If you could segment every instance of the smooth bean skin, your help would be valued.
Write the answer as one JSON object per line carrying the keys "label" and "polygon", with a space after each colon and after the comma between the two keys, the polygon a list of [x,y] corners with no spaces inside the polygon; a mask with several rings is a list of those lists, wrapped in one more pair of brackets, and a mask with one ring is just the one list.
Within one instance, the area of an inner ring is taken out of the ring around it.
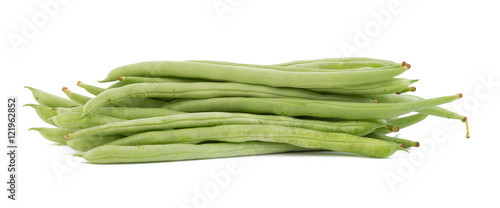
{"label": "smooth bean skin", "polygon": [[26,86],[24,87],[28,89],[31,91],[36,102],[42,105],[53,108],[58,107],[71,107],[80,105],[80,104],[68,99],[63,98],[37,89],[30,87]]}
{"label": "smooth bean skin", "polygon": [[[94,112],[94,114],[102,115],[128,120],[156,117],[166,116],[170,115],[183,114],[184,112],[175,111],[162,108],[149,108],[127,107],[98,107]],[[57,113],[60,114],[72,112],[75,113],[83,113],[83,106],[77,106],[79,107],[67,108],[56,108]]]}
{"label": "smooth bean skin", "polygon": [[216,65],[203,63],[189,62],[161,61],[154,61],[150,62],[143,62],[124,66],[113,69],[102,82],[116,81],[121,76],[150,76],[167,77],[172,76],[186,78],[193,78],[235,82],[251,84],[256,84],[277,87],[308,88],[326,88],[351,85],[361,84],[386,80],[390,79],[402,73],[408,69],[406,66],[398,66],[381,70],[372,70],[349,72],[295,72],[249,67],[238,66]]}
{"label": "smooth bean skin", "polygon": [[142,133],[134,135],[109,143],[108,145],[126,145],[128,146],[141,145],[179,143],[199,143],[207,141],[236,142],[260,141],[267,142],[285,143],[306,148],[323,149],[360,154],[372,157],[381,158],[391,156],[395,151],[403,149],[401,147],[379,140],[340,133],[323,132],[300,128],[271,125],[222,125],[220,126],[163,131],[155,131]]}
{"label": "smooth bean skin", "polygon": [[386,60],[369,58],[361,57],[348,57],[344,58],[328,58],[320,59],[304,60],[300,60],[282,63],[281,64],[277,64],[275,65],[282,66],[292,66],[304,64],[308,64],[322,62],[334,63],[345,62],[355,62],[360,61],[375,62],[388,65],[389,66],[396,65],[400,65],[400,64],[390,61]]}
{"label": "smooth bean skin", "polygon": [[62,91],[66,94],[68,98],[82,105],[83,105],[91,99],[91,98],[86,96],[71,92],[68,88],[64,87],[63,87]]}
{"label": "smooth bean skin", "polygon": [[83,82],[79,81],[78,80],[77,86],[78,86],[85,89],[85,90],[91,94],[96,95],[97,95],[101,93],[106,90],[106,89],[91,85],[84,84]]}
{"label": "smooth bean skin", "polygon": [[[200,82],[207,82],[207,80],[199,79],[187,79],[183,78],[165,77],[132,77],[134,76],[128,77],[124,76],[120,76],[119,80],[120,81],[107,88],[109,89],[118,87],[122,87],[130,84],[143,83],[181,83]],[[122,84],[117,84],[120,83]]]}
{"label": "smooth bean skin", "polygon": [[126,146],[105,145],[94,148],[89,151],[73,155],[85,158],[89,163],[100,164],[131,163],[154,162],[180,161],[187,160],[207,159],[256,155],[272,154],[277,153],[301,151],[318,151],[281,143],[253,142],[246,142],[244,143],[219,143],[197,144],[178,144],[156,145]]}
{"label": "smooth bean skin", "polygon": [[401,92],[408,88],[408,84],[409,85],[419,80],[415,79],[413,80],[401,78],[394,78],[389,80],[380,82],[363,84],[359,85],[349,86],[336,88],[320,89],[310,89],[313,91],[332,93],[341,94],[362,95],[385,94],[389,94],[394,93]]}
{"label": "smooth bean skin", "polygon": [[122,138],[125,136],[117,135],[113,135],[109,136],[92,136],[92,138],[81,138],[71,139],[67,140],[63,135],[64,140],[65,138],[64,144],[68,145],[68,146],[77,151],[87,151],[99,146],[101,146],[117,140]]}
{"label": "smooth bean skin", "polygon": [[216,65],[237,66],[257,68],[278,70],[279,71],[309,72],[330,72],[338,70],[375,69],[398,66],[399,64],[388,65],[388,64],[371,61],[372,62],[360,61],[334,62],[317,62],[302,64],[298,64],[289,66],[269,65],[247,64],[236,63],[220,61],[196,60],[190,60],[189,62],[202,63]]}
{"label": "smooth bean skin", "polygon": [[365,136],[367,137],[377,139],[385,141],[396,142],[394,143],[403,144],[404,148],[415,147],[419,147],[419,143],[418,142],[400,138],[393,137],[387,136],[381,133],[371,133]]}
{"label": "smooth bean skin", "polygon": [[[110,104],[117,107],[133,107],[152,108],[157,108],[163,106],[166,102],[164,101],[152,99],[136,98],[127,98],[115,103]],[[79,81],[77,85],[83,88],[90,93],[97,96],[98,95],[103,92],[107,90],[106,89],[97,87],[95,86],[85,84]]]}
{"label": "smooth bean skin", "polygon": [[200,82],[194,83],[141,83],[133,84],[105,91],[90,100],[84,105],[83,114],[86,115],[94,112],[94,110],[102,106],[118,102],[126,98],[187,98],[194,99],[224,97],[261,97],[265,98],[282,97],[287,97],[320,100],[329,100],[349,102],[374,102],[370,99],[358,97],[342,95],[326,94],[322,94],[306,90],[287,88],[275,88],[263,86],[235,83]]}
{"label": "smooth bean skin", "polygon": [[50,118],[57,115],[57,111],[53,108],[42,105],[30,104],[26,104],[23,106],[28,106],[33,108],[36,112],[40,119],[49,124],[56,126],[56,125],[53,121],[48,118]]}
{"label": "smooth bean skin", "polygon": [[207,112],[205,113],[194,113],[180,114],[168,116],[133,120],[106,124],[81,130],[67,135],[67,138],[89,137],[93,135],[112,135],[128,133],[137,133],[147,131],[184,128],[205,127],[222,125],[241,124],[281,125],[284,126],[304,128],[320,131],[346,133],[357,135],[365,135],[371,132],[375,129],[385,126],[384,124],[362,121],[352,121],[334,122],[307,120],[303,120],[289,117],[266,115],[257,115],[237,113]]}
{"label": "smooth bean skin", "polygon": [[65,143],[67,139],[64,136],[68,134],[76,131],[79,129],[74,129],[56,128],[37,127],[35,128],[31,128],[28,130],[33,130],[38,131],[41,135],[43,137],[48,140],[59,144],[61,143]]}
{"label": "smooth bean skin", "polygon": [[317,62],[298,64],[292,65],[287,67],[300,67],[307,68],[328,69],[357,69],[366,67],[377,68],[392,66],[398,65],[400,65],[395,63],[392,65],[390,65],[386,63],[371,61],[351,61],[347,62]]}
{"label": "smooth bean skin", "polygon": [[57,126],[62,128],[77,129],[83,129],[104,124],[112,123],[117,122],[126,121],[125,119],[121,119],[102,115],[94,114],[89,115],[85,117],[81,117],[82,113],[73,113],[69,113],[61,114],[50,118]]}
{"label": "smooth bean skin", "polygon": [[[389,95],[377,95],[367,96],[377,100],[382,103],[396,103],[411,102],[424,100],[425,99],[414,95],[399,95],[391,94]],[[452,119],[463,120],[465,117],[456,113],[440,107],[435,106],[437,107],[431,107],[419,110],[417,111],[421,113],[422,113],[439,117],[448,118]]]}
{"label": "smooth bean skin", "polygon": [[[399,118],[393,119],[388,120],[388,124],[393,125],[391,126],[396,126],[398,127],[398,131],[401,129],[405,128],[420,122],[424,120],[428,116],[427,114],[419,113],[417,114],[416,114]],[[386,134],[391,132],[391,130],[387,128],[379,128],[375,130],[374,129],[374,133],[379,133]]]}
{"label": "smooth bean skin", "polygon": [[290,98],[243,98],[237,97],[217,98],[193,100],[183,100],[171,102],[163,107],[167,109],[186,112],[208,112],[212,111],[221,112],[236,112],[260,114],[272,114],[286,116],[301,116],[348,119],[383,119],[396,117],[400,115],[454,101],[455,100],[461,98],[461,94],[451,96],[447,96],[436,98],[404,103],[353,103],[330,101],[311,101],[302,99]]}

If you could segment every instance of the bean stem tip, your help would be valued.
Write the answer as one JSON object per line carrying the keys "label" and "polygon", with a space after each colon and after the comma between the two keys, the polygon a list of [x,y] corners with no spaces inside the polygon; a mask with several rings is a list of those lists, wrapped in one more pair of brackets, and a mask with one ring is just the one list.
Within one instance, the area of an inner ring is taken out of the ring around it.
{"label": "bean stem tip", "polygon": [[415,142],[413,146],[415,147],[419,147],[420,146],[419,142]]}

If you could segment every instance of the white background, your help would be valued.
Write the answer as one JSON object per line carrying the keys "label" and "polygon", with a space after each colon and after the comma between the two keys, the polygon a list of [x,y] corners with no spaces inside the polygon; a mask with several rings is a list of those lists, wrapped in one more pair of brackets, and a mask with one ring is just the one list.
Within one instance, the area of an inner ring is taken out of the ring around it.
{"label": "white background", "polygon": [[[498,114],[500,83],[498,64],[500,41],[498,4],[488,3],[493,1],[290,1],[209,0],[201,1],[75,1],[57,3],[57,10],[50,15],[38,5],[49,0],[31,1],[2,1],[0,6],[1,36],[2,103],[10,95],[17,96],[20,104],[35,103],[28,90],[22,87],[27,85],[63,96],[60,90],[64,85],[75,92],[85,93],[76,86],[77,80],[94,85],[114,67],[141,61],[205,59],[248,63],[269,64],[301,59],[350,56],[362,56],[409,62],[413,66],[403,77],[420,79],[415,94],[429,98],[462,92],[465,98],[444,106],[470,117],[471,139],[465,139],[465,127],[460,122],[430,117],[422,123],[401,131],[401,137],[420,141],[427,148],[413,149],[410,154],[400,152],[386,159],[375,159],[331,153],[306,153],[180,162],[127,165],[92,165],[79,158],[72,158],[73,150],[47,142],[38,133],[26,131],[31,127],[46,126],[30,108],[19,108],[19,177],[17,201],[11,203],[4,188],[0,194],[2,207],[30,207],[44,205],[52,207],[124,206],[181,207],[356,207],[364,206],[385,207],[436,207],[440,206],[483,207],[497,206],[500,185],[498,159]],[[217,186],[210,174],[224,172],[228,175],[227,165],[237,167],[227,184]],[[7,171],[7,157],[3,151],[0,161],[2,187],[6,187]],[[23,27],[34,22],[32,17],[38,17],[36,31],[27,36],[22,34]],[[0,116],[3,123],[2,132],[6,131],[6,108],[4,104]],[[10,40],[14,35],[26,39],[17,45]],[[349,53],[341,49],[348,45],[357,49]],[[221,12],[215,9],[214,3],[229,10]]]}

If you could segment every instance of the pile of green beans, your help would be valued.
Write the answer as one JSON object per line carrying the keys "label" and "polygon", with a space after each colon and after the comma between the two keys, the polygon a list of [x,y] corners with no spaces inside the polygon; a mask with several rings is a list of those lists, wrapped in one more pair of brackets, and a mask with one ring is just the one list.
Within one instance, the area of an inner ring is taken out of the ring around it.
{"label": "pile of green beans", "polygon": [[67,99],[28,86],[37,104],[28,104],[44,122],[54,127],[37,127],[29,129],[37,131],[49,141],[68,146],[76,151],[75,156],[84,157],[88,162],[101,164],[179,161],[280,153],[285,152],[331,151],[344,152],[378,158],[389,157],[399,150],[406,151],[419,146],[418,141],[394,137],[389,134],[411,126],[426,119],[428,115],[459,120],[466,123],[468,139],[469,133],[466,117],[438,106],[462,98],[462,93],[429,99],[407,94],[417,90],[412,85],[419,80],[396,77],[411,68],[410,64],[370,58],[326,58],[328,59],[303,60],[271,65],[247,64],[206,60],[141,62],[116,68],[110,71],[106,78],[98,82],[116,82],[106,87],[91,85],[78,81],[77,85],[85,90],[88,95],[73,92],[66,87],[61,88]]}

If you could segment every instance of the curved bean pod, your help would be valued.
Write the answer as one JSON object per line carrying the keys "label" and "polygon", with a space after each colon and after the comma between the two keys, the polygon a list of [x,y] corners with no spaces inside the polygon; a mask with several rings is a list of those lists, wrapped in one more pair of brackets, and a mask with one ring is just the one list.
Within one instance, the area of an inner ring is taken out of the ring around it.
{"label": "curved bean pod", "polygon": [[80,81],[78,81],[77,86],[84,88],[85,90],[91,94],[96,95],[100,94],[101,93],[106,90],[106,89],[91,85],[89,85],[85,84]]}
{"label": "curved bean pod", "polygon": [[37,103],[38,103],[45,106],[54,108],[57,107],[69,107],[81,105],[71,100],[60,97],[31,87],[25,86],[25,88],[29,89],[32,93]]}
{"label": "curved bean pod", "polygon": [[79,129],[75,129],[55,128],[51,128],[39,127],[37,128],[31,128],[28,130],[33,130],[38,131],[41,135],[43,137],[48,140],[59,144],[62,143],[66,142],[67,138],[66,140],[65,135],[76,131]]}
{"label": "curved bean pod", "polygon": [[171,76],[189,78],[198,78],[212,80],[228,81],[252,84],[256,84],[279,87],[312,88],[326,88],[351,85],[361,84],[386,80],[390,79],[402,73],[409,68],[405,66],[398,66],[381,70],[370,70],[350,72],[293,72],[259,68],[250,67],[219,65],[214,65],[202,63],[188,62],[160,61],[155,61],[151,62],[143,62],[124,66],[113,69],[102,82],[116,81],[121,76],[152,76],[167,77]]}
{"label": "curved bean pod", "polygon": [[[436,106],[432,107],[426,108],[419,110],[417,110],[417,112],[435,116],[440,117],[459,120],[465,123],[466,127],[466,138],[470,137],[467,117],[461,115],[446,109]],[[402,103],[420,101],[425,99],[414,95],[400,95],[390,94],[388,95],[376,95],[366,96],[378,100],[383,103]]]}
{"label": "curved bean pod", "polygon": [[333,122],[309,120],[304,120],[282,116],[262,115],[257,115],[238,113],[207,112],[209,113],[197,113],[181,114],[162,117],[157,117],[144,119],[140,119],[102,125],[80,130],[76,132],[66,135],[67,138],[89,137],[93,135],[112,135],[128,133],[134,133],[157,130],[185,128],[202,127],[237,124],[252,124],[275,125],[304,128],[320,131],[347,133],[355,135],[365,135],[377,128],[383,127],[383,124],[375,123],[364,121],[355,121]]}
{"label": "curved bean pod", "polygon": [[162,131],[147,132],[133,135],[107,144],[110,145],[123,145],[127,146],[142,145],[178,143],[199,143],[207,141],[236,142],[261,141],[279,143],[286,143],[305,148],[322,149],[360,154],[372,157],[388,157],[398,150],[403,150],[400,146],[379,140],[340,133],[323,132],[300,128],[271,125],[220,125],[222,126]]}
{"label": "curved bean pod", "polygon": [[243,143],[216,143],[193,145],[195,144],[179,144],[157,145],[127,146],[118,146],[106,145],[97,147],[89,151],[73,155],[85,158],[88,162],[98,164],[121,163],[159,162],[189,160],[218,158],[268,154],[299,151],[315,151],[310,149],[285,144],[277,143],[255,142],[247,142]]}
{"label": "curved bean pod", "polygon": [[50,118],[57,115],[57,113],[56,109],[48,107],[43,105],[30,104],[26,104],[23,106],[28,106],[33,108],[36,112],[40,119],[41,119],[45,122],[50,124],[56,126],[54,122],[53,121],[48,118]]}
{"label": "curved bean pod", "polygon": [[386,141],[394,142],[400,144],[404,144],[402,145],[406,148],[411,147],[419,147],[419,142],[393,137],[387,136],[381,133],[373,133],[373,132],[365,136],[367,137],[381,140]]}
{"label": "curved bean pod", "polygon": [[71,92],[67,87],[63,87],[62,90],[67,96],[70,99],[82,105],[83,105],[91,99],[90,97],[85,96],[75,93]]}
{"label": "curved bean pod", "polygon": [[311,101],[302,99],[290,98],[243,98],[237,97],[217,98],[194,100],[187,100],[175,101],[167,104],[163,107],[172,110],[187,112],[207,112],[211,111],[226,112],[237,112],[261,114],[271,114],[287,116],[304,116],[349,119],[383,119],[396,117],[407,113],[424,109],[453,101],[462,97],[462,94],[452,96],[448,96],[412,102],[402,103],[353,103],[330,101]]}
{"label": "curved bean pod", "polygon": [[[417,123],[424,120],[428,115],[427,114],[419,113],[420,114],[416,114],[404,117],[393,119],[388,120],[388,123],[391,125],[399,127],[397,129],[398,132],[401,129],[408,127]],[[386,128],[381,128],[374,130],[374,133],[379,133],[386,134],[391,132],[391,130]]]}
{"label": "curved bean pod", "polygon": [[[114,106],[121,107],[133,107],[152,108],[156,108],[160,107],[166,103],[165,101],[157,100],[153,99],[135,98],[126,98],[117,103],[116,103],[111,104]],[[106,89],[97,87],[95,86],[85,84],[80,81],[79,80],[78,85],[79,86],[83,88],[90,93],[97,96],[98,95],[103,92],[107,90]]]}

